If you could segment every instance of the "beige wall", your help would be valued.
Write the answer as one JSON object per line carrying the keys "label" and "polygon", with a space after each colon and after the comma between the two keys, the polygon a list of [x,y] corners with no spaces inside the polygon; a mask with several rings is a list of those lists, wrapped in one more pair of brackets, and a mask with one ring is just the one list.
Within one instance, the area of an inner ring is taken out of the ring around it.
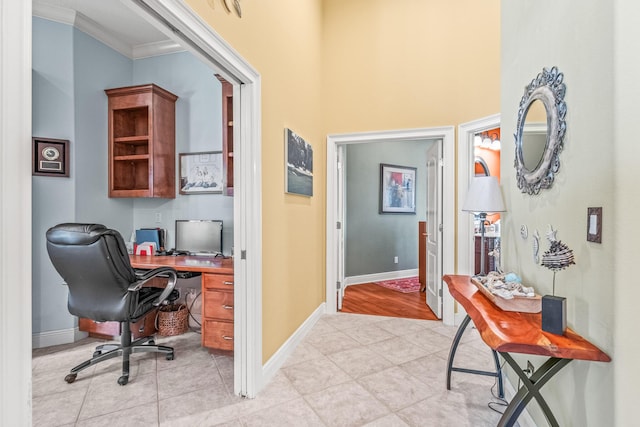
{"label": "beige wall", "polygon": [[[188,0],[188,4],[200,15],[260,73],[262,81],[262,162],[263,274],[263,362],[267,360],[324,300],[325,237],[324,233],[325,203],[325,137],[321,108],[321,4],[319,0],[262,1],[242,2],[243,16],[240,20],[235,14],[227,14],[220,1]],[[285,194],[284,128],[290,128],[312,145],[314,150],[314,195],[310,198]]]}
{"label": "beige wall", "polygon": [[[325,299],[325,142],[327,134],[335,133],[453,125],[495,113],[499,107],[499,0],[480,2],[472,0],[449,2],[414,0],[399,3],[379,0],[289,0],[276,3],[254,1],[242,3],[242,19],[226,12],[219,1],[187,0],[188,4],[201,16],[259,72],[262,78],[263,189],[263,360],[267,360]],[[305,198],[284,195],[283,129],[288,126],[307,140],[314,147],[314,197]]]}
{"label": "beige wall", "polygon": [[334,133],[455,125],[499,112],[500,42],[500,2],[496,0],[479,2],[472,0],[460,0],[453,2],[429,0],[407,0],[399,1],[377,0],[324,0],[324,36],[323,89],[327,132]]}
{"label": "beige wall", "polygon": [[[534,196],[523,194],[516,187],[513,150],[503,150],[501,159],[502,187],[508,211],[503,216],[503,264],[507,270],[519,272],[526,283],[534,285],[540,294],[552,293],[553,272],[533,262],[531,236],[536,229],[540,234],[540,256],[550,246],[545,236],[550,223],[558,232],[557,237],[574,250],[576,264],[556,274],[556,295],[567,297],[568,325],[613,357],[614,363],[573,362],[543,388],[543,394],[562,426],[592,426],[613,425],[613,376],[615,360],[613,337],[616,241],[614,233],[614,152],[610,148],[615,143],[613,121],[613,8],[611,4],[597,0],[556,2],[552,0],[534,2],[502,2],[502,26],[501,113],[503,135],[514,135],[518,106],[526,85],[545,67],[557,66],[564,74],[566,86],[567,128],[564,150],[560,154],[560,170],[552,188]],[[603,207],[602,244],[586,242],[587,207]],[[528,408],[539,425],[546,425],[545,420],[533,404]],[[520,225],[528,226],[530,237],[525,240],[520,237]],[[543,358],[519,357],[524,364],[528,358],[538,367]]]}

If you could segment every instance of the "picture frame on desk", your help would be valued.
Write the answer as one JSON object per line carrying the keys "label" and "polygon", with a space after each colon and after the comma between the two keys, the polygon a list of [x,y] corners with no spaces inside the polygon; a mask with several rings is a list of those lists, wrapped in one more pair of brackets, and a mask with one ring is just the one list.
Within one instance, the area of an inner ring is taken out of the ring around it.
{"label": "picture frame on desk", "polygon": [[211,152],[179,153],[180,171],[180,188],[179,193],[184,195],[199,194],[209,194],[216,193],[221,194],[223,191],[223,176],[222,151],[209,151]]}

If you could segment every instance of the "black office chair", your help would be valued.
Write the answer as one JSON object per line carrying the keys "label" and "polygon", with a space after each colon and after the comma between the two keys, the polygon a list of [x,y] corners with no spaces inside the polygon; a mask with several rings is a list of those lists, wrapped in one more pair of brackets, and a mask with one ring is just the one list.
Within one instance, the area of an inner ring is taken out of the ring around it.
{"label": "black office chair", "polygon": [[[155,345],[153,336],[143,337],[132,342],[130,323],[137,321],[161,305],[178,298],[178,291],[174,289],[177,278],[176,270],[169,267],[160,267],[138,275],[131,266],[123,238],[117,231],[109,229],[100,224],[82,224],[67,223],[57,225],[49,229],[46,234],[48,252],[53,265],[69,287],[68,308],[71,314],[99,322],[108,321],[116,321],[121,323],[121,344],[108,344],[97,347],[92,358],[74,367],[64,380],[70,383],[74,382],[79,371],[103,361],[123,355],[122,376],[117,380],[120,385],[128,384],[130,354],[140,352],[157,352],[165,354],[168,361],[174,359],[174,351],[171,347]],[[159,275],[168,276],[167,288],[143,287],[144,283]]]}

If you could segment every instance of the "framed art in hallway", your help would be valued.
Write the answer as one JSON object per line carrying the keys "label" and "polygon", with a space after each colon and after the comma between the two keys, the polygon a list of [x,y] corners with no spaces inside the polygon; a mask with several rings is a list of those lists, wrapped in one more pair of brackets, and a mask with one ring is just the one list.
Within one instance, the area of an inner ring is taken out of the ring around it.
{"label": "framed art in hallway", "polygon": [[410,167],[386,164],[380,164],[380,184],[379,207],[379,213],[384,214],[391,213],[412,214],[416,214],[416,194],[415,190],[416,176],[416,167]]}
{"label": "framed art in hallway", "polygon": [[286,193],[312,197],[313,193],[313,149],[311,145],[290,129],[285,129],[285,160],[286,168],[285,179]]}

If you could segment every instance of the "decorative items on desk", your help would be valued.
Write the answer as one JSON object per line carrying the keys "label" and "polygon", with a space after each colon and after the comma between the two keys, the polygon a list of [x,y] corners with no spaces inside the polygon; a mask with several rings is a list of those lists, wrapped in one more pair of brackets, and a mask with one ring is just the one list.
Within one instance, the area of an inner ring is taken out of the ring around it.
{"label": "decorative items on desk", "polygon": [[545,295],[542,299],[542,329],[553,334],[563,335],[566,329],[566,298],[555,296],[555,277],[557,272],[575,264],[573,252],[567,245],[558,240],[556,236],[557,233],[550,224],[547,236],[551,247],[542,255],[542,265],[553,271],[553,291],[552,295]]}

